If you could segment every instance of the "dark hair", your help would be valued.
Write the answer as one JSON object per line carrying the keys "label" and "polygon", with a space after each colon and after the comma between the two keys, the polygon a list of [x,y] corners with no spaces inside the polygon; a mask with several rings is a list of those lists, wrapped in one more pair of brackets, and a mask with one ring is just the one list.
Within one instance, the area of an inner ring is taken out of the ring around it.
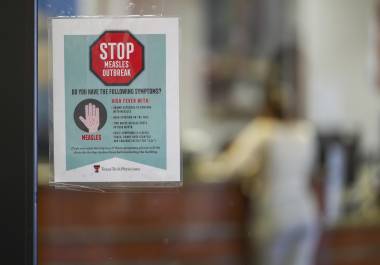
{"label": "dark hair", "polygon": [[264,82],[265,96],[265,108],[268,115],[280,119],[290,118],[292,116],[296,115],[297,110],[295,108],[298,106],[286,106],[286,98],[283,97],[285,93],[283,84],[286,83],[293,87],[292,92],[295,93],[294,97],[296,97],[297,75],[297,64],[298,52],[296,46],[291,45],[288,47],[284,47],[280,49],[273,55],[267,76]]}
{"label": "dark hair", "polygon": [[272,64],[268,72],[268,74],[264,83],[264,110],[266,115],[280,119],[285,119],[285,109],[281,95],[280,75],[279,70],[280,72],[280,65],[276,64]]}

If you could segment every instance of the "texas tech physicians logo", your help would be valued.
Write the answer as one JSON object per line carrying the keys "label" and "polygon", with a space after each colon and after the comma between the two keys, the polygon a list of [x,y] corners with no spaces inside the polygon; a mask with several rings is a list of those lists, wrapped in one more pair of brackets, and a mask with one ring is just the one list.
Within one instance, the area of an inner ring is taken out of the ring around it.
{"label": "texas tech physicians logo", "polygon": [[99,173],[100,165],[94,165],[94,167],[95,173]]}

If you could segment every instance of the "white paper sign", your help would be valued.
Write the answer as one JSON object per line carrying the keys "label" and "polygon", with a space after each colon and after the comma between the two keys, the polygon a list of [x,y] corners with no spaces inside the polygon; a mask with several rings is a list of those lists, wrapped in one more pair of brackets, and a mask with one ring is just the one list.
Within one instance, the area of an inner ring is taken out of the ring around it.
{"label": "white paper sign", "polygon": [[104,183],[112,182],[116,183],[181,182],[179,119],[179,24],[177,18],[119,18],[62,18],[52,19],[52,89],[54,177],[54,182],[83,183],[99,182]]}

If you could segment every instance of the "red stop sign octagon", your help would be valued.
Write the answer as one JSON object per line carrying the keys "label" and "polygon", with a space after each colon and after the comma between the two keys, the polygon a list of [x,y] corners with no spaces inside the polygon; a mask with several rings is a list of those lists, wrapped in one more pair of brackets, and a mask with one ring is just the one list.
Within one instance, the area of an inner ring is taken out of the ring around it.
{"label": "red stop sign octagon", "polygon": [[137,38],[128,31],[105,31],[90,47],[90,70],[106,85],[129,85],[144,69],[144,46],[139,42]]}

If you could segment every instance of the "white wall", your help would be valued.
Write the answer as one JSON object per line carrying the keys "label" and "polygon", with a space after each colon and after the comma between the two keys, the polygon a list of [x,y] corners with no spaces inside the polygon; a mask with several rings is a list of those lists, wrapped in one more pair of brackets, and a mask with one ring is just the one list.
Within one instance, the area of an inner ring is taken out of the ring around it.
{"label": "white wall", "polygon": [[307,116],[319,126],[322,130],[327,131],[337,129],[343,129],[360,132],[362,136],[362,141],[365,152],[379,151],[380,121],[380,106],[379,93],[372,84],[369,74],[369,58],[371,47],[369,29],[374,13],[374,0],[299,0],[299,17],[300,35],[306,62],[307,88],[306,99]]}
{"label": "white wall", "polygon": [[181,106],[181,123],[183,129],[187,129],[191,128],[204,126],[205,120],[206,104],[205,87],[204,79],[206,39],[205,34],[204,18],[202,10],[202,0],[179,0],[175,1],[166,1],[165,15],[180,17],[181,31],[181,50],[180,54],[181,80],[180,94]]}

